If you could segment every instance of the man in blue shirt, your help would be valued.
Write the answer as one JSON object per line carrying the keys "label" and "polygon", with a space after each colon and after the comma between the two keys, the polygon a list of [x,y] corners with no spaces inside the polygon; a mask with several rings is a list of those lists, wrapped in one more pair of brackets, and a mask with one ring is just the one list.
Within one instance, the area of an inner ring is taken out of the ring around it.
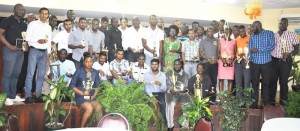
{"label": "man in blue shirt", "polygon": [[166,108],[165,98],[165,94],[164,94],[167,88],[166,85],[166,76],[164,72],[159,71],[159,60],[157,59],[152,59],[151,62],[151,71],[147,72],[144,77],[144,81],[146,84],[146,86],[144,88],[144,92],[148,94],[151,98],[152,97],[154,96],[156,100],[157,100],[160,107],[160,111],[162,114],[164,118],[165,121],[166,119],[166,113],[165,106]]}
{"label": "man in blue shirt", "polygon": [[254,21],[252,25],[253,34],[251,35],[248,46],[250,57],[250,67],[252,82],[252,86],[254,90],[254,93],[252,97],[256,100],[253,104],[253,108],[257,108],[258,106],[259,86],[260,78],[260,74],[262,77],[262,84],[263,104],[265,105],[270,104],[270,91],[271,69],[271,52],[274,48],[275,44],[274,32],[262,29],[262,26],[260,21]]}

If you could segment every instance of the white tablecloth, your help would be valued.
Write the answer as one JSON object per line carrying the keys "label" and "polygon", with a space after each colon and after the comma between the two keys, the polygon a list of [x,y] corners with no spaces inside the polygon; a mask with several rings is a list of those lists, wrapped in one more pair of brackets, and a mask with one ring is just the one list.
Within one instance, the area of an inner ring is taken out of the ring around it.
{"label": "white tablecloth", "polygon": [[270,119],[266,121],[265,121],[262,127],[261,131],[300,131],[300,118],[272,118],[274,119]]}

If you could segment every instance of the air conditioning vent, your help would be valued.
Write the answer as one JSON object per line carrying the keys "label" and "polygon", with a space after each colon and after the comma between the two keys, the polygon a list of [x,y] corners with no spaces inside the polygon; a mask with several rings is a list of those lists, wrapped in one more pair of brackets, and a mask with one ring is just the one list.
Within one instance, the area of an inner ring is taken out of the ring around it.
{"label": "air conditioning vent", "polygon": [[300,14],[295,14],[293,15],[282,15],[280,19],[283,18],[287,18],[290,24],[291,23],[300,23]]}

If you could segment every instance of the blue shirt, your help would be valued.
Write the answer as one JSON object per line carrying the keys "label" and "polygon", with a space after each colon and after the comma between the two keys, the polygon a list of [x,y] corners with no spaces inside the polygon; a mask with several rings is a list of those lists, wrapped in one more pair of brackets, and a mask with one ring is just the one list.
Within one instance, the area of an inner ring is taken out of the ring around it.
{"label": "blue shirt", "polygon": [[[274,33],[271,31],[267,30],[263,30],[258,34],[252,34],[250,37],[250,38],[248,46],[250,57],[250,61],[251,61],[256,64],[263,64],[267,63],[271,61],[271,51],[274,49],[275,43]],[[251,49],[253,48],[257,48],[258,50],[259,51],[255,53],[251,53]]]}
{"label": "blue shirt", "polygon": [[[159,71],[159,72],[155,77],[154,74],[151,72],[153,71],[151,71],[147,72],[144,76],[144,81],[146,84],[146,86],[144,88],[144,92],[148,94],[151,98],[152,97],[154,92],[155,93],[165,92],[167,88],[166,85],[166,77],[165,73]],[[155,81],[159,81],[161,84],[161,86],[156,85],[155,82]]]}
{"label": "blue shirt", "polygon": [[81,61],[79,60],[83,57],[83,53],[88,51],[88,45],[92,45],[93,42],[91,38],[91,32],[85,29],[86,30],[82,30],[79,28],[74,31],[70,33],[68,41],[69,44],[67,45],[73,45],[77,46],[79,45],[83,45],[86,47],[82,49],[81,48],[77,48],[72,50],[73,51],[72,58],[77,61]]}
{"label": "blue shirt", "polygon": [[[70,89],[76,88],[75,87],[82,91],[85,91],[83,83],[83,81],[87,81],[87,77],[86,75],[87,73],[83,67],[82,67],[77,70],[76,71],[73,76],[69,86]],[[98,76],[98,71],[94,69],[92,69],[91,72],[91,78],[93,82],[93,84],[92,88],[98,88],[101,82],[100,81],[99,74]],[[83,96],[76,93],[75,92],[75,96],[76,104],[79,106],[83,103],[87,101],[88,100],[85,100]],[[91,90],[90,92],[90,96],[92,96],[94,94],[94,90]]]}

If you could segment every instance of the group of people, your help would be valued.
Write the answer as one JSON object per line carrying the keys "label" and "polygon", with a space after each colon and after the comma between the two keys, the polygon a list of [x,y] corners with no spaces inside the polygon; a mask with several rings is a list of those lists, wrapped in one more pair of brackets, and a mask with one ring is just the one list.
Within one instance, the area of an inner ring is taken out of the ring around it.
{"label": "group of people", "polygon": [[[161,112],[167,121],[167,125],[170,131],[174,125],[173,120],[174,108],[177,101],[187,105],[195,95],[194,90],[200,84],[202,91],[202,97],[209,97],[213,104],[216,100],[216,88],[217,84],[220,92],[224,90],[225,80],[227,80],[228,91],[232,91],[233,87],[254,88],[253,97],[255,101],[252,108],[258,108],[259,84],[262,77],[262,95],[264,105],[275,102],[278,78],[280,85],[280,100],[287,100],[288,78],[292,65],[292,56],[298,53],[299,40],[294,32],[287,30],[288,20],[284,18],[280,20],[279,31],[275,33],[271,31],[263,29],[261,22],[255,21],[248,29],[243,25],[236,25],[231,28],[226,20],[212,21],[210,26],[206,30],[197,22],[193,22],[190,30],[187,24],[181,25],[178,19],[165,31],[162,19],[158,19],[156,15],[150,15],[149,20],[149,27],[143,27],[140,23],[139,17],[132,17],[132,26],[128,27],[128,20],[125,16],[119,19],[111,18],[111,28],[108,27],[110,21],[106,16],[100,20],[95,18],[90,21],[84,17],[80,17],[77,23],[75,13],[72,9],[67,12],[67,19],[57,25],[57,16],[51,15],[47,8],[40,8],[39,13],[39,19],[35,20],[34,14],[28,14],[27,21],[23,20],[25,9],[22,4],[15,4],[14,9],[14,14],[1,21],[0,28],[0,41],[3,45],[2,50],[3,64],[2,91],[8,94],[8,100],[21,99],[16,95],[17,82],[25,78],[25,103],[31,103],[36,101],[32,94],[33,81],[37,75],[35,95],[41,94],[43,88],[47,87],[44,81],[44,77],[54,80],[61,76],[65,76],[64,81],[69,83],[69,87],[74,91],[77,105],[86,109],[80,126],[84,126],[94,110],[100,111],[102,106],[93,99],[98,92],[86,90],[86,86],[98,87],[102,81],[106,81],[114,83],[118,82],[129,84],[133,81],[147,83],[143,91],[150,97],[154,97],[159,103]],[[26,73],[20,73],[23,67]],[[29,52],[25,56],[24,52]]]}

